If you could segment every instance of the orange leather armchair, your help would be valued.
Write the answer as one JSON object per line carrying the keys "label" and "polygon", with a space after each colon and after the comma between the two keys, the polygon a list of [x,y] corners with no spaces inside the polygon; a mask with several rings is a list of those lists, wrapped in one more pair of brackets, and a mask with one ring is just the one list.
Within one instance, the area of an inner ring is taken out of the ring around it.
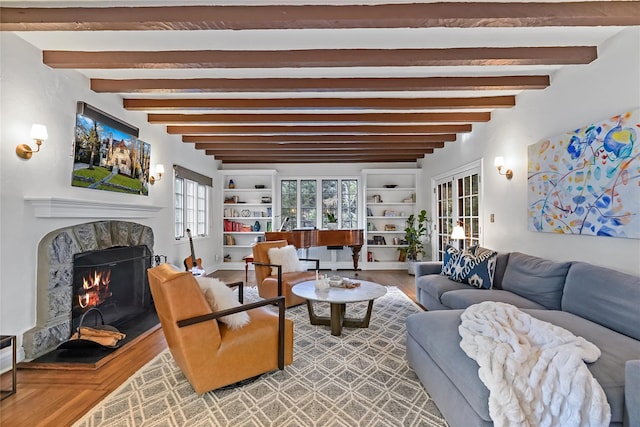
{"label": "orange leather armchair", "polygon": [[[291,364],[293,359],[293,321],[284,318],[284,297],[277,298],[244,305],[213,313],[192,273],[181,271],[166,263],[148,270],[149,282],[156,309],[172,356],[194,389],[199,394],[241,381]],[[239,329],[231,329],[216,318],[246,310],[251,322]],[[280,311],[276,314],[263,306],[277,303]]]}
{"label": "orange leather armchair", "polygon": [[[285,307],[289,307],[301,304],[306,302],[306,300],[295,295],[291,292],[291,288],[295,285],[304,281],[315,279],[315,271],[282,272],[282,266],[270,262],[268,253],[269,249],[283,247],[287,245],[287,240],[258,242],[253,245],[253,253],[256,281],[260,296],[263,298],[271,298],[279,296],[285,296]],[[319,270],[319,259],[312,259],[300,258],[301,261],[315,261],[315,270]],[[271,267],[277,267],[277,275],[272,275]]]}

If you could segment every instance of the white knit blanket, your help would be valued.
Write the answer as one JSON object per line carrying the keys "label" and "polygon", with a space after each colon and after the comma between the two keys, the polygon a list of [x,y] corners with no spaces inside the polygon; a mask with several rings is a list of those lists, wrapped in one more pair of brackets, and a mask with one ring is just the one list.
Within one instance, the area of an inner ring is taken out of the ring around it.
{"label": "white knit blanket", "polygon": [[509,304],[494,302],[485,302],[468,307],[461,316],[462,322],[459,329],[462,340],[460,345],[464,352],[479,364],[479,377],[489,390],[489,412],[495,426],[560,426],[564,427],[581,426],[609,426],[610,408],[600,384],[594,379],[584,362],[592,363],[600,357],[600,351],[596,346],[560,327],[534,318]]}

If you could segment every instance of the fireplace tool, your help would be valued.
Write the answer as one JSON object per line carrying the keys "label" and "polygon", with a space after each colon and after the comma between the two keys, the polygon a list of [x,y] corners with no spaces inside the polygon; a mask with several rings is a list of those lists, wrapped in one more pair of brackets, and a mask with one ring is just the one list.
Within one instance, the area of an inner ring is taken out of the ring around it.
{"label": "fireplace tool", "polygon": [[[70,339],[60,344],[57,349],[72,349],[95,348],[116,348],[120,346],[121,340],[127,337],[116,328],[110,325],[105,325],[102,313],[98,308],[93,307],[88,310],[81,316],[77,330]],[[95,326],[85,326],[85,317],[92,312],[97,313]],[[99,317],[101,324],[98,324]]]}

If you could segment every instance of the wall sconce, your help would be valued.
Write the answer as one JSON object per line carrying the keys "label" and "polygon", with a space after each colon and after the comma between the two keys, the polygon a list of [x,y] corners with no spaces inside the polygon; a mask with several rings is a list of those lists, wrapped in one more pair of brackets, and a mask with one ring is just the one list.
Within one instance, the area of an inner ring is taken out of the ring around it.
{"label": "wall sconce", "polygon": [[45,125],[37,124],[33,124],[30,135],[32,139],[34,139],[37,146],[37,150],[32,150],[30,146],[26,144],[19,144],[16,148],[16,154],[21,158],[27,160],[31,158],[33,153],[39,152],[42,142],[48,139],[47,129]]}
{"label": "wall sconce", "polygon": [[160,181],[162,176],[164,173],[165,172],[164,167],[162,164],[157,164],[155,168],[155,172],[158,176],[158,178],[156,178],[153,176],[150,177],[149,181],[152,186],[156,181]]}
{"label": "wall sconce", "polygon": [[494,162],[494,166],[497,167],[498,171],[500,175],[505,175],[508,180],[512,179],[513,175],[513,171],[510,169],[508,169],[504,172],[502,172],[502,168],[504,167],[504,158],[501,156],[496,156]]}

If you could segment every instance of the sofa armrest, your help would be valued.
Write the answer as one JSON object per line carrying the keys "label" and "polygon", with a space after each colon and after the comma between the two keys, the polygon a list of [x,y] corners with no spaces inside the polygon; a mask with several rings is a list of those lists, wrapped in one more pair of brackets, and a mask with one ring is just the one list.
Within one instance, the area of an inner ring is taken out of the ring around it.
{"label": "sofa armrest", "polygon": [[442,267],[442,262],[436,261],[426,261],[424,262],[417,262],[415,265],[415,276],[417,277],[425,275],[436,274],[440,274]]}
{"label": "sofa armrest", "polygon": [[640,360],[628,360],[625,365],[625,404],[626,412],[625,416],[626,426],[640,426]]}

